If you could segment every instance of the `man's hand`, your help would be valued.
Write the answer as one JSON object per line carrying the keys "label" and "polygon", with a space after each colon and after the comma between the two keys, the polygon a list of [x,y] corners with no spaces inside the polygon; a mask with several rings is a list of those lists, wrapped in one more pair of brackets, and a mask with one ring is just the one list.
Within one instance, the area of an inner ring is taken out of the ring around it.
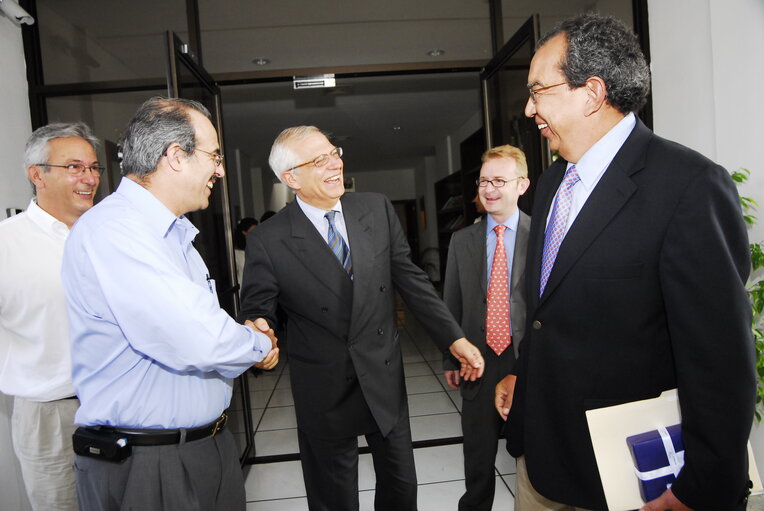
{"label": "man's hand", "polygon": [[495,387],[495,408],[504,421],[506,421],[512,404],[516,379],[516,375],[509,374],[502,379]]}
{"label": "man's hand", "polygon": [[678,500],[670,488],[661,494],[661,496],[645,504],[639,511],[692,511],[692,509],[688,507]]}
{"label": "man's hand", "polygon": [[461,382],[461,378],[458,370],[444,370],[444,375],[447,383],[450,387],[455,389],[459,388]]}
{"label": "man's hand", "polygon": [[478,378],[482,377],[484,369],[484,361],[479,349],[472,344],[465,338],[460,338],[453,342],[449,348],[450,353],[460,362],[461,367],[459,373],[463,380],[468,381],[474,381]]}
{"label": "man's hand", "polygon": [[267,370],[273,369],[278,364],[279,358],[279,349],[277,345],[278,340],[273,330],[264,318],[258,318],[253,322],[249,320],[245,321],[245,325],[253,329],[254,331],[262,333],[268,336],[273,346],[263,360],[254,364],[256,368]]}

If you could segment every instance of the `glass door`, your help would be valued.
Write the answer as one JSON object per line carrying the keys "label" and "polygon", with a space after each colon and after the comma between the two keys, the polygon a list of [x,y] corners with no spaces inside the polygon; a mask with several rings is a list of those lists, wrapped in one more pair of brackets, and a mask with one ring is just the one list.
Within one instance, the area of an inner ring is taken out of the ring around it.
{"label": "glass door", "polygon": [[540,32],[538,14],[533,14],[518,30],[480,72],[486,148],[509,143],[525,151],[531,183],[529,190],[518,200],[519,208],[530,215],[536,183],[541,173],[551,162],[551,156],[546,141],[540,134],[533,120],[525,117],[524,110],[528,99],[527,78],[530,64]]}
{"label": "glass door", "polygon": [[[194,244],[202,256],[216,285],[221,307],[233,317],[237,317],[239,306],[238,284],[235,268],[232,219],[230,209],[229,186],[227,177],[223,177],[216,185],[207,209],[190,213],[187,216],[200,232]],[[211,120],[217,131],[221,148],[225,154],[220,90],[212,78],[197,62],[188,45],[172,32],[167,32],[167,96],[195,100],[203,104],[211,112]],[[229,417],[228,424],[236,439],[242,464],[254,454],[254,433],[247,371],[236,379],[233,398],[228,413]]]}

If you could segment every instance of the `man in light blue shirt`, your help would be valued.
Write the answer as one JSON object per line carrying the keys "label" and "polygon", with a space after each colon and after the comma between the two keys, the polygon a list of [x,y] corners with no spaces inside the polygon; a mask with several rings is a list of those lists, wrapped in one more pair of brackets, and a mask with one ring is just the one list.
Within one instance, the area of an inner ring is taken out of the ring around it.
{"label": "man in light blue shirt", "polygon": [[79,220],[65,247],[62,274],[71,326],[73,383],[81,404],[74,421],[82,426],[75,435],[77,489],[83,509],[245,509],[243,480],[232,435],[224,427],[232,390],[232,379],[254,364],[268,369],[277,363],[278,351],[272,331],[263,326],[264,335],[251,321],[242,326],[221,309],[208,270],[192,243],[198,231],[184,215],[208,206],[214,183],[224,175],[217,134],[203,105],[189,100],[153,98],[142,105],[128,126],[123,142],[122,180],[117,190]]}

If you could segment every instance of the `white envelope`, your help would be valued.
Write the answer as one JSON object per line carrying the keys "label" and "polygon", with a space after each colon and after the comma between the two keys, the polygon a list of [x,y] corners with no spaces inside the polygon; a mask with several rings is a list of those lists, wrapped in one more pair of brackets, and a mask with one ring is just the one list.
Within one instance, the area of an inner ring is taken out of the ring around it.
{"label": "white envelope", "polygon": [[[635,474],[634,463],[626,441],[626,437],[657,429],[660,426],[668,426],[681,423],[681,418],[676,388],[664,392],[657,398],[627,403],[610,407],[588,410],[586,414],[597,463],[608,507],[612,511],[620,511],[638,509],[644,504],[640,494],[639,482]],[[749,465],[749,476],[754,485],[753,492],[762,492],[762,486],[749,441],[748,447]]]}

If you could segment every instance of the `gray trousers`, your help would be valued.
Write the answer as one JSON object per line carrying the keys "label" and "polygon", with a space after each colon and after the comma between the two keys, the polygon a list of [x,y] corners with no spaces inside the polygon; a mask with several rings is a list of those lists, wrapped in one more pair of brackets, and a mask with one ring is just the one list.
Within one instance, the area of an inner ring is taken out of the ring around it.
{"label": "gray trousers", "polygon": [[132,447],[132,456],[120,463],[116,463],[77,455],[75,462],[75,471],[80,510],[85,511],[244,511],[246,504],[243,476],[238,460],[237,449],[232,434],[226,429],[212,437],[180,444],[160,446]]}

